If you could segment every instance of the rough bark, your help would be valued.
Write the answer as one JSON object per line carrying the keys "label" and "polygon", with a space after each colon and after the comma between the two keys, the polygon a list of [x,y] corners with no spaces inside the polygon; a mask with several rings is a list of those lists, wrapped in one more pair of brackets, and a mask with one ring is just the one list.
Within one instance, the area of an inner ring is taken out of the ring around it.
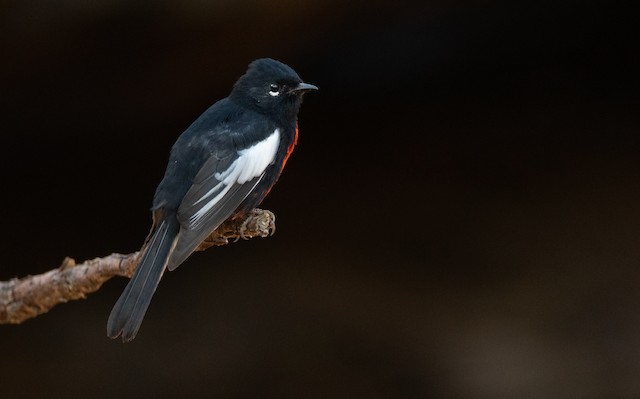
{"label": "rough bark", "polygon": [[[103,283],[116,276],[131,277],[138,264],[140,252],[135,252],[127,255],[114,253],[105,257],[92,259],[78,264],[74,259],[67,257],[58,268],[36,275],[0,282],[0,324],[17,324],[47,312],[57,304],[83,298],[88,294],[97,291]],[[247,239],[255,237],[265,237],[273,234],[275,230],[275,215],[268,210],[254,209],[243,218],[225,222],[208,237],[196,250],[201,251],[213,246],[220,246],[228,244],[230,240]]]}

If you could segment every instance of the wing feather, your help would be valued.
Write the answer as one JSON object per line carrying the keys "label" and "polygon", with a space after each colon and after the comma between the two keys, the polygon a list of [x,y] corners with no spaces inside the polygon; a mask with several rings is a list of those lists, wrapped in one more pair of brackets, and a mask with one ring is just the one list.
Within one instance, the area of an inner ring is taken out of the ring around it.
{"label": "wing feather", "polygon": [[184,197],[179,207],[177,216],[181,226],[177,244],[167,266],[170,271],[177,268],[209,234],[233,214],[236,209],[255,188],[262,178],[268,166],[274,162],[280,139],[280,133],[277,128],[273,133],[264,140],[250,147],[239,151],[232,157],[220,158],[213,156],[208,159],[196,175],[193,184]]}

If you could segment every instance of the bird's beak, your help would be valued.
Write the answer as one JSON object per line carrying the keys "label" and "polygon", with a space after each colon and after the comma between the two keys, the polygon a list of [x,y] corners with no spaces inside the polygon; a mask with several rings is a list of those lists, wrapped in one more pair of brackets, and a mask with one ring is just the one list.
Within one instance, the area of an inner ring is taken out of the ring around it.
{"label": "bird's beak", "polygon": [[290,91],[295,92],[304,92],[312,90],[318,90],[318,87],[314,85],[302,82],[295,87]]}

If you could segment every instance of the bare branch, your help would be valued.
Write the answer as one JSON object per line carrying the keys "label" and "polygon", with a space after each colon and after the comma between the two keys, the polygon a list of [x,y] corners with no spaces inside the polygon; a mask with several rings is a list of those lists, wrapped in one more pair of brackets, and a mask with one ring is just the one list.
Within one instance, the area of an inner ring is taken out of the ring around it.
{"label": "bare branch", "polygon": [[[125,255],[115,253],[102,258],[97,258],[78,264],[72,258],[66,257],[61,266],[42,274],[0,282],[0,324],[17,324],[46,312],[57,304],[83,298],[88,294],[98,290],[103,283],[116,276],[130,277],[138,266],[140,252]],[[230,239],[245,239],[272,235],[275,230],[275,215],[268,210],[254,209],[241,219],[226,221],[203,242],[196,250],[201,251],[213,246],[220,246],[228,244]]]}

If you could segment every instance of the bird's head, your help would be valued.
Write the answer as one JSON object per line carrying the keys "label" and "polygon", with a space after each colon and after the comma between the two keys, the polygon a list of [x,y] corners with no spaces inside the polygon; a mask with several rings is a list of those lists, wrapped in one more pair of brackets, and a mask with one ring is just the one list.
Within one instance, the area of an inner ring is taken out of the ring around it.
{"label": "bird's head", "polygon": [[235,84],[230,97],[235,100],[269,115],[276,116],[285,116],[296,115],[302,102],[303,94],[311,90],[318,90],[316,86],[304,83],[294,70],[281,62],[268,58],[263,58],[254,61],[250,64],[246,72]]}

